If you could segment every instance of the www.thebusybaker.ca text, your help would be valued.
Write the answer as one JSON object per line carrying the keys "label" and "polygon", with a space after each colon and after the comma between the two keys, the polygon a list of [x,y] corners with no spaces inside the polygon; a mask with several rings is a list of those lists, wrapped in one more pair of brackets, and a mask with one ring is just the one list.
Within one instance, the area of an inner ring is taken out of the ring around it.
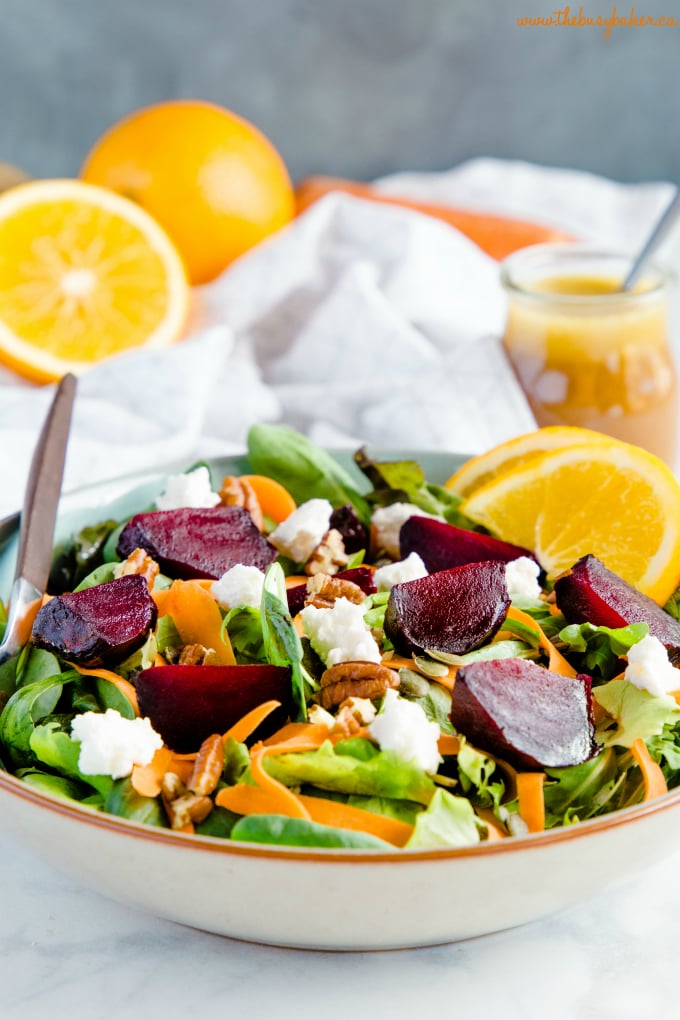
{"label": "www.thebusybaker.ca text", "polygon": [[578,13],[573,13],[570,5],[564,8],[553,12],[548,16],[526,17],[517,17],[517,24],[521,27],[599,27],[604,29],[604,38],[610,38],[613,28],[677,27],[680,21],[672,16],[659,16],[655,17],[636,14],[635,7],[632,7],[629,15],[618,15],[617,6],[613,7],[611,15],[586,15],[581,5]]}

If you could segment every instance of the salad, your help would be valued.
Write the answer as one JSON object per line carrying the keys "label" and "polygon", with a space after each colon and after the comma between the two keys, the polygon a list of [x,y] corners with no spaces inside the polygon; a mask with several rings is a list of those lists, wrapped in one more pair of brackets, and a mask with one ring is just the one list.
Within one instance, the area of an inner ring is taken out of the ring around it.
{"label": "salad", "polygon": [[55,554],[49,589],[33,621],[31,641],[0,669],[0,757],[6,769],[37,790],[142,824],[252,843],[372,849],[466,847],[577,823],[660,795],[680,783],[680,711],[674,694],[680,687],[680,629],[676,596],[662,608],[588,553],[557,578],[548,578],[531,550],[497,538],[464,514],[465,503],[449,489],[429,483],[415,461],[378,462],[361,449],[354,458],[367,482],[363,487],[328,454],[291,429],[258,424],[249,433],[250,474],[212,479],[206,464],[167,478],[154,503],[127,520],[93,521]]}

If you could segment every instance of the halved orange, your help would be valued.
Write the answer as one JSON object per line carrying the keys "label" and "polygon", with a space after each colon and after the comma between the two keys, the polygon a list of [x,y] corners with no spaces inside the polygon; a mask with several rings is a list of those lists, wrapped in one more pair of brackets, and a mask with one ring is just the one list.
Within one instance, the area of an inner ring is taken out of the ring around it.
{"label": "halved orange", "polygon": [[448,480],[445,487],[456,495],[463,497],[468,496],[475,490],[506,471],[521,467],[537,455],[570,445],[597,442],[602,439],[602,433],[572,426],[551,426],[541,428],[514,438],[496,446],[485,453],[470,459]]}
{"label": "halved orange", "polygon": [[173,343],[179,336],[187,315],[189,290],[182,261],[166,234],[150,215],[130,201],[98,187],[71,180],[48,180],[22,184],[0,195],[0,360],[28,378],[38,382],[53,381],[67,372],[79,374],[106,357],[140,346],[158,348]]}
{"label": "halved orange", "polygon": [[639,448],[600,435],[598,442],[588,442],[535,456],[523,465],[507,471],[476,490],[461,505],[462,512],[500,538],[533,549],[550,576],[555,577],[585,554],[592,553],[614,571],[661,604],[666,601],[680,583],[680,483],[661,460]]}

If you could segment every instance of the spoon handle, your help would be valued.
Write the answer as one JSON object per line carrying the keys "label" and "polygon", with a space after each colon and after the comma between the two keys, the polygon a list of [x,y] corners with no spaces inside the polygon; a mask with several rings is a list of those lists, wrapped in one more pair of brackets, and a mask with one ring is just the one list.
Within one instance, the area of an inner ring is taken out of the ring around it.
{"label": "spoon handle", "polygon": [[680,189],[676,189],[675,195],[658,221],[646,243],[634,262],[620,289],[625,292],[631,289],[638,280],[645,267],[648,258],[656,249],[673,225],[680,212]]}

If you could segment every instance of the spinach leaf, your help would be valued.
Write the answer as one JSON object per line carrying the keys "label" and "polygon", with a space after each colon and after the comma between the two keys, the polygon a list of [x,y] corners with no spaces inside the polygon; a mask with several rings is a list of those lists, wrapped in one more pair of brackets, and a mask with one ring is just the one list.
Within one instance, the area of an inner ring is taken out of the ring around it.
{"label": "spinach leaf", "polygon": [[107,558],[104,554],[104,546],[108,537],[117,526],[118,522],[110,519],[97,524],[85,527],[74,536],[72,542],[61,547],[54,561],[50,572],[47,591],[52,594],[60,594],[66,591],[73,591],[79,583]]}
{"label": "spinach leaf", "polygon": [[78,584],[74,590],[76,592],[88,589],[97,585],[109,582],[114,579],[114,572],[117,564],[113,562],[105,562],[98,566],[92,571]]}
{"label": "spinach leaf", "polygon": [[302,721],[306,720],[307,688],[315,689],[317,684],[302,665],[303,653],[301,642],[293,624],[288,607],[283,571],[277,563],[273,563],[266,572],[260,612],[264,649],[267,660],[270,664],[291,667],[291,678],[293,702],[296,708],[296,719]]}
{"label": "spinach leaf", "polygon": [[129,700],[119,689],[115,684],[103,677],[93,677],[88,679],[93,680],[98,703],[98,710],[104,712],[109,708],[118,711],[122,717],[132,720],[135,718],[135,712],[133,707]]}
{"label": "spinach leaf", "polygon": [[34,769],[20,770],[17,774],[26,784],[46,794],[66,800],[72,800],[80,802],[91,796],[92,792],[91,788],[71,779]]}
{"label": "spinach leaf", "polygon": [[216,805],[204,821],[195,826],[195,832],[199,835],[216,837],[221,838],[230,838],[232,831],[240,816],[222,807]]}
{"label": "spinach leaf", "polygon": [[336,828],[301,819],[290,818],[278,815],[252,815],[241,819],[232,829],[231,838],[240,841],[278,845],[337,848],[395,850],[392,845],[370,834]]}
{"label": "spinach leaf", "polygon": [[59,675],[62,670],[59,660],[54,654],[30,645],[25,645],[20,654],[17,669],[17,686],[23,687],[35,682]]}
{"label": "spinach leaf", "polygon": [[167,614],[159,617],[156,629],[156,644],[158,652],[163,656],[168,647],[179,648],[182,644],[182,640],[171,615]]}
{"label": "spinach leaf", "polygon": [[238,664],[254,664],[266,662],[267,658],[264,644],[262,618],[260,610],[250,607],[239,607],[229,611],[224,622],[235,657]]}
{"label": "spinach leaf", "polygon": [[156,636],[151,632],[142,646],[126,658],[124,661],[117,665],[116,670],[124,679],[134,679],[137,673],[154,665],[157,648]]}
{"label": "spinach leaf", "polygon": [[53,712],[60,698],[65,685],[80,679],[80,675],[75,670],[21,687],[9,700],[0,717],[0,742],[3,758],[17,768],[34,766],[36,759],[30,745],[30,741],[34,728]]}
{"label": "spinach leaf", "polygon": [[0,713],[9,699],[15,691],[17,686],[16,676],[19,657],[19,652],[17,655],[13,656],[0,665]]}
{"label": "spinach leaf", "polygon": [[168,824],[164,812],[158,799],[140,796],[134,789],[129,778],[112,781],[112,788],[105,801],[104,810],[112,814],[140,823],[154,826],[167,828]]}
{"label": "spinach leaf", "polygon": [[362,524],[369,526],[371,514],[369,505],[364,497],[358,490],[350,474],[337,463],[331,456],[298,432],[286,427],[258,424],[251,427],[248,434],[248,456],[254,472],[272,477],[288,490],[298,504],[313,498],[326,498],[335,509],[351,502]]}
{"label": "spinach leaf", "polygon": [[67,778],[78,780],[93,788],[105,799],[109,794],[114,781],[107,775],[86,775],[81,772],[78,765],[81,745],[79,741],[72,740],[68,733],[61,729],[56,721],[36,726],[29,740],[30,747],[38,760]]}

